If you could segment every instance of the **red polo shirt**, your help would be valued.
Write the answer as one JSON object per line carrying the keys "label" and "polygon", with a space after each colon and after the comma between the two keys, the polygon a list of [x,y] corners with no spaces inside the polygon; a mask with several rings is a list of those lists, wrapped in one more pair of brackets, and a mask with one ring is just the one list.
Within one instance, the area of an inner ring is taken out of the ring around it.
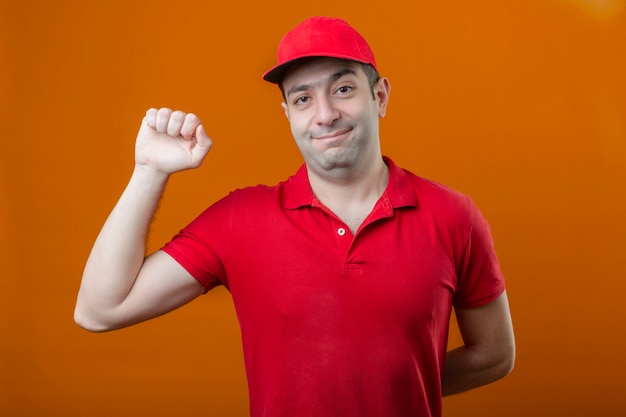
{"label": "red polo shirt", "polygon": [[251,417],[392,416],[441,416],[441,378],[452,305],[468,309],[495,300],[505,289],[488,225],[469,198],[446,187],[401,169],[386,157],[390,172],[389,186],[354,236],[343,222],[317,200],[310,187],[304,165],[292,178],[273,187],[257,186],[235,191],[206,210],[163,248],[208,289],[223,283],[231,292],[240,323],[249,386]]}

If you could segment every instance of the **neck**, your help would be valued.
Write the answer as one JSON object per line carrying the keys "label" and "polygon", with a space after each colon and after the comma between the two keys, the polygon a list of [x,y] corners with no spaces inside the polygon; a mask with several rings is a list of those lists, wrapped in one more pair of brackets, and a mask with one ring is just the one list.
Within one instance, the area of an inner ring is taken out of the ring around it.
{"label": "neck", "polygon": [[389,171],[381,156],[359,172],[352,172],[348,175],[323,177],[308,170],[310,183],[313,191],[318,200],[345,222],[354,233],[373,208],[387,186],[389,175]]}

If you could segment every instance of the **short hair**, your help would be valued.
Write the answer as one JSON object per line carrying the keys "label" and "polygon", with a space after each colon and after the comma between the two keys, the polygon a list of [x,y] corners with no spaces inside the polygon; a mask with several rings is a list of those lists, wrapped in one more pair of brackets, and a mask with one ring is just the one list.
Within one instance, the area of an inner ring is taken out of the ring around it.
{"label": "short hair", "polygon": [[374,89],[376,85],[380,79],[380,76],[377,70],[370,64],[359,63],[368,80],[370,89],[371,91],[373,100],[375,100],[375,96]]}
{"label": "short hair", "polygon": [[[360,66],[367,78],[370,90],[372,95],[372,99],[375,100],[376,96],[374,92],[374,88],[380,79],[380,76],[377,70],[370,64],[363,63],[355,61],[349,61],[354,63],[355,65]],[[284,100],[286,101],[285,91],[283,87],[282,78],[278,83],[281,92]],[[310,57],[304,58],[300,61],[310,61],[318,58],[316,57]]]}

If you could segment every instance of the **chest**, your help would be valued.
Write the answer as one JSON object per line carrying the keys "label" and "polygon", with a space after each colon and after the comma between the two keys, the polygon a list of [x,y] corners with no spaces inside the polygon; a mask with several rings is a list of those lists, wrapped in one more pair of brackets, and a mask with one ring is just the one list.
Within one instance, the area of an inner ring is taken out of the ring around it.
{"label": "chest", "polygon": [[303,328],[336,327],[340,329],[370,323],[403,323],[406,327],[421,326],[432,321],[434,316],[447,317],[456,283],[454,253],[447,239],[438,234],[431,223],[416,221],[409,212],[367,223],[355,236],[348,230],[345,222],[335,216],[308,212],[291,213],[288,221],[273,222],[270,218],[256,226],[254,236],[262,237],[262,244],[244,236],[236,245],[240,256],[227,269],[230,288],[243,328],[248,317],[256,323],[259,316],[272,320],[291,320]]}

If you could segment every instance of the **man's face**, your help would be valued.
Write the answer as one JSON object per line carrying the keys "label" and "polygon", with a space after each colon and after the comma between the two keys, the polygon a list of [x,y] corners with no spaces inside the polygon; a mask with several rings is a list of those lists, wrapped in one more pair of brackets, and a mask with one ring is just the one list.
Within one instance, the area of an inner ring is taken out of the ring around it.
{"label": "man's face", "polygon": [[328,58],[320,58],[304,62],[291,68],[283,79],[282,85],[286,99],[282,105],[289,120],[292,133],[309,169],[320,175],[361,167],[380,155],[380,149],[378,131],[378,118],[385,115],[389,86],[388,81],[383,78],[374,87],[374,98],[367,78],[360,65],[351,61]]}

